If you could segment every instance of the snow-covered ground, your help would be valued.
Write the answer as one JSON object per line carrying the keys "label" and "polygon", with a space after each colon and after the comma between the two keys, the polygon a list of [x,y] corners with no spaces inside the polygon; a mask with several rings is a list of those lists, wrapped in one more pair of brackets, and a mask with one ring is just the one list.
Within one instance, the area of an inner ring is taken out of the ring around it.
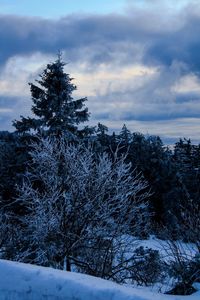
{"label": "snow-covered ground", "polygon": [[138,244],[141,246],[154,249],[154,250],[158,250],[162,258],[166,261],[170,260],[174,260],[173,256],[174,246],[176,246],[179,250],[182,256],[183,257],[187,257],[188,259],[192,259],[198,251],[198,250],[195,244],[189,243],[185,243],[181,241],[174,241],[173,243],[168,240],[162,240],[157,238],[153,235],[148,238],[149,239],[144,240],[140,240]]}
{"label": "snow-covered ground", "polygon": [[197,284],[198,292],[190,296],[169,296],[151,292],[144,288],[134,288],[121,286],[111,282],[90,276],[47,268],[3,260],[0,260],[0,300],[183,300],[181,299],[190,300],[200,300],[200,288]]}

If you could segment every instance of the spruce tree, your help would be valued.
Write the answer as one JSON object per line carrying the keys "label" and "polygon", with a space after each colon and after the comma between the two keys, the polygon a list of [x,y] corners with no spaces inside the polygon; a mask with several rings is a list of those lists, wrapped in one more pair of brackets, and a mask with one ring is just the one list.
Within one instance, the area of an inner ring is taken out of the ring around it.
{"label": "spruce tree", "polygon": [[99,122],[96,129],[97,139],[97,140],[100,144],[101,151],[105,151],[109,149],[109,142],[108,127],[100,123]]}
{"label": "spruce tree", "polygon": [[118,138],[120,143],[125,146],[126,146],[127,148],[130,143],[132,139],[132,135],[129,129],[128,130],[125,124],[124,124],[122,128],[120,133],[119,134]]}
{"label": "spruce tree", "polygon": [[87,127],[81,130],[78,129],[78,125],[83,122],[87,121],[89,116],[88,109],[84,107],[84,103],[88,98],[83,98],[76,100],[73,99],[72,94],[77,88],[72,82],[73,78],[64,72],[64,68],[65,64],[62,59],[61,55],[59,54],[57,59],[54,63],[49,63],[41,75],[39,80],[35,80],[37,84],[29,83],[33,102],[32,111],[37,118],[31,117],[26,118],[21,116],[21,120],[19,121],[15,120],[13,123],[18,133],[33,132],[48,136],[51,135],[59,136],[59,134],[84,136],[92,130]]}

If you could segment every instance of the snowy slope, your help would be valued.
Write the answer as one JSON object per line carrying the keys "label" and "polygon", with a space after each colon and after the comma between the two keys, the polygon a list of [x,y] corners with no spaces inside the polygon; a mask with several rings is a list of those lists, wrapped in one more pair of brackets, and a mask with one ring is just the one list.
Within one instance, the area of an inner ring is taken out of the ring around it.
{"label": "snowy slope", "polygon": [[73,273],[25,264],[1,260],[0,261],[0,300],[153,300],[179,300],[183,299],[188,300],[200,300],[200,291],[191,296],[168,296],[150,292],[145,289],[140,289],[125,287],[121,286],[105,280],[81,274]]}

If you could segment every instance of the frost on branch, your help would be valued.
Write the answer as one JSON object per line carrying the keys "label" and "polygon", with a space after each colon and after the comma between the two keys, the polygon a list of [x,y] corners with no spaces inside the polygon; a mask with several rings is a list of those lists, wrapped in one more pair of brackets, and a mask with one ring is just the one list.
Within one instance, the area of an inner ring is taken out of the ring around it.
{"label": "frost on branch", "polygon": [[33,145],[32,158],[32,166],[24,181],[19,200],[27,204],[29,213],[22,218],[24,239],[28,240],[28,247],[19,253],[17,259],[20,260],[69,270],[73,267],[77,270],[98,276],[112,278],[112,270],[116,268],[117,261],[115,260],[116,254],[124,240],[124,236],[138,234],[147,223],[148,211],[146,201],[148,194],[147,185],[140,175],[135,175],[131,171],[131,165],[125,163],[125,156],[117,158],[117,153],[113,160],[105,153],[99,155],[93,152],[92,146],[87,147],[83,144],[69,145],[64,138],[58,139],[41,139],[39,144]]}

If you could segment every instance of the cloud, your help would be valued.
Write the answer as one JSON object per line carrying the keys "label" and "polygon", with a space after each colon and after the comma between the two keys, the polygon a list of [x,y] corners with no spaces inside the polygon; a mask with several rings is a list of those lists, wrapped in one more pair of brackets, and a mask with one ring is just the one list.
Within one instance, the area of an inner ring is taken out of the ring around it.
{"label": "cloud", "polygon": [[143,15],[140,17],[145,18],[145,22],[137,16],[127,15],[117,15],[112,14],[108,15],[73,15],[57,20],[52,20],[37,18],[31,18],[0,15],[0,38],[2,46],[0,56],[0,63],[4,63],[9,57],[17,55],[29,55],[35,52],[50,53],[55,53],[60,49],[64,49],[67,53],[68,59],[75,61],[85,60],[93,64],[105,63],[114,61],[122,64],[137,61],[142,57],[144,49],[144,43],[148,43],[152,38],[159,35],[157,27],[150,31],[149,24],[152,24],[152,17]]}
{"label": "cloud", "polygon": [[198,28],[200,28],[200,14],[198,13],[200,10],[200,5],[198,4],[192,6],[187,6],[180,14],[175,16],[175,17],[179,19],[179,25],[175,26],[172,30],[167,33],[162,35],[158,38],[152,41],[151,45],[148,48],[144,56],[144,61],[151,64],[153,63],[169,66],[175,61],[181,62],[187,65],[190,70],[195,72],[199,72],[200,68],[200,41],[198,35]]}
{"label": "cloud", "polygon": [[[73,14],[57,20],[0,15],[0,39],[1,43],[0,56],[0,128],[8,126],[5,117],[10,121],[22,115],[30,115],[31,102],[29,89],[27,83],[34,80],[49,61],[53,61],[58,50],[63,50],[65,60],[70,63],[66,66],[66,72],[70,74],[75,78],[74,82],[79,87],[74,97],[88,96],[87,106],[91,112],[91,123],[97,123],[102,119],[103,123],[112,124],[111,128],[120,128],[122,123],[133,124],[140,125],[142,130],[162,133],[162,127],[168,138],[175,132],[182,134],[181,129],[188,133],[186,126],[175,128],[178,120],[198,120],[200,116],[200,82],[199,78],[200,62],[200,42],[197,29],[200,25],[200,5],[192,2],[183,8],[172,12],[169,7],[165,11],[163,5],[159,12],[145,6],[131,7],[125,14],[89,15],[77,15]],[[161,7],[160,1],[154,1],[156,5]],[[154,123],[160,126],[159,131]],[[192,123],[196,131],[196,123]],[[133,130],[134,126],[130,125]]]}
{"label": "cloud", "polygon": [[9,57],[17,55],[30,55],[36,52],[40,52],[48,54],[55,54],[60,48],[67,52],[67,59],[71,61],[86,61],[93,66],[103,63],[130,64],[134,62],[142,62],[149,65],[159,64],[170,66],[174,61],[178,61],[187,64],[191,70],[196,70],[200,68],[200,61],[199,57],[200,43],[197,30],[200,26],[200,15],[196,13],[200,6],[196,4],[188,6],[174,15],[169,11],[160,10],[160,14],[156,11],[138,8],[130,9],[127,14],[91,15],[69,15],[63,18],[55,20],[30,17],[23,17],[0,15],[0,38],[1,42],[0,63],[3,64]]}
{"label": "cloud", "polygon": [[[118,80],[112,80],[112,84],[103,94],[99,93],[91,101],[92,104],[91,109],[95,116],[97,110],[97,119],[98,117],[101,103],[105,103],[101,110],[104,114],[109,113],[110,118],[114,120],[143,120],[147,121],[160,120],[170,120],[179,117],[200,117],[200,84],[194,75],[187,75],[187,79],[182,77],[182,65],[174,63],[170,68],[164,67],[157,69],[151,69],[144,75],[136,73],[134,77],[131,75],[125,82]],[[188,82],[187,89],[185,85],[186,81]],[[114,90],[112,90],[112,85],[114,85]]]}

